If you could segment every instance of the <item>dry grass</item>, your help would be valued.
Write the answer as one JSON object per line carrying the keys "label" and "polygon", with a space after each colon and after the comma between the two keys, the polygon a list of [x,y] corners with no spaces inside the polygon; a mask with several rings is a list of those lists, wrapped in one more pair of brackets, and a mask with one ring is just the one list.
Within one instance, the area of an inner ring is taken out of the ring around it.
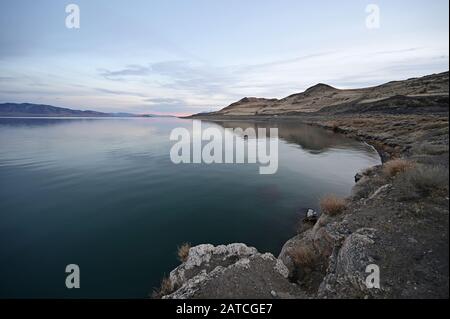
{"label": "dry grass", "polygon": [[170,279],[166,277],[164,277],[161,282],[161,283],[160,287],[154,290],[151,296],[154,299],[160,299],[164,296],[171,294],[174,290],[173,288],[174,288]]}
{"label": "dry grass", "polygon": [[448,128],[448,122],[444,122],[440,121],[442,122],[437,122],[424,125],[422,128],[425,130],[439,129],[444,128]]}
{"label": "dry grass", "polygon": [[386,162],[383,166],[383,174],[389,177],[393,177],[400,173],[403,173],[415,167],[415,163],[414,162],[403,159],[396,159]]}
{"label": "dry grass", "polygon": [[189,243],[185,243],[178,247],[178,253],[177,251],[178,259],[182,262],[186,262],[188,258],[189,254],[189,253],[191,246]]}
{"label": "dry grass", "polygon": [[346,200],[338,197],[334,195],[327,195],[320,200],[320,206],[322,213],[327,214],[325,215],[333,216],[337,215],[341,213],[346,209],[347,205]]}
{"label": "dry grass", "polygon": [[417,149],[417,153],[419,154],[432,155],[441,155],[449,152],[449,146],[447,145],[426,144],[421,144]]}
{"label": "dry grass", "polygon": [[353,119],[351,123],[352,125],[353,126],[361,126],[366,125],[370,122],[372,122],[368,119],[354,119],[354,121]]}
{"label": "dry grass", "polygon": [[299,246],[297,247],[296,247],[290,251],[290,255],[297,266],[306,267],[310,268],[314,265],[316,258],[315,252],[314,251],[311,247],[307,246]]}
{"label": "dry grass", "polygon": [[419,165],[415,169],[407,171],[404,175],[402,182],[405,182],[405,185],[411,185],[420,193],[427,195],[437,190],[446,190],[448,193],[449,185],[449,171],[447,167],[441,166],[433,166]]}

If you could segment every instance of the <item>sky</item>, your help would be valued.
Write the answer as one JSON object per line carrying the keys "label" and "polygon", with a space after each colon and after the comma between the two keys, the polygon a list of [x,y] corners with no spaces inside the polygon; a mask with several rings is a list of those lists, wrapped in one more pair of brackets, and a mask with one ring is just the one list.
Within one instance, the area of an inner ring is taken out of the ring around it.
{"label": "sky", "polygon": [[[390,81],[447,71],[449,67],[449,0],[349,0],[343,1],[321,0],[135,0],[1,0],[0,5],[0,102],[35,103],[108,112],[121,112],[183,115],[220,109],[246,96],[277,98],[300,92],[317,83],[325,83],[342,89],[372,86]],[[80,10],[80,28],[66,28],[66,6],[70,4],[77,4]],[[367,24],[367,19],[374,17],[375,11],[366,12],[368,4],[375,4],[379,10],[379,25]]]}

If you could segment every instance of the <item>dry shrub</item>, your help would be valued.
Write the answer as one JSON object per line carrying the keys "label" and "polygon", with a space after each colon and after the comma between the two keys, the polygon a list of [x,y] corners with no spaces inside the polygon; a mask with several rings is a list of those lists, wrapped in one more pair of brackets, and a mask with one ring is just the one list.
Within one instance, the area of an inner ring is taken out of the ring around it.
{"label": "dry shrub", "polygon": [[414,170],[410,170],[405,173],[403,177],[406,185],[411,185],[419,192],[423,194],[428,194],[434,191],[439,190],[449,190],[449,171],[447,167],[441,166],[433,166],[419,165]]}
{"label": "dry shrub", "polygon": [[371,175],[376,171],[377,167],[373,166],[375,167],[369,167],[364,169],[362,172],[363,175]]}
{"label": "dry shrub", "polygon": [[338,132],[339,130],[339,124],[335,121],[333,121],[329,123],[329,125],[333,131],[334,132]]}
{"label": "dry shrub", "polygon": [[182,262],[186,262],[188,258],[189,254],[189,253],[191,246],[189,243],[185,243],[178,247],[178,253],[177,251],[178,259]]}
{"label": "dry shrub", "polygon": [[343,212],[346,209],[347,205],[346,200],[338,197],[334,195],[327,195],[320,200],[320,205],[321,211],[325,214],[330,216],[334,216],[339,214]]}
{"label": "dry shrub", "polygon": [[166,277],[164,277],[161,282],[161,284],[159,288],[155,289],[154,290],[151,296],[154,299],[160,299],[164,296],[171,294],[174,290],[173,288],[174,288],[170,279]]}
{"label": "dry shrub", "polygon": [[386,162],[383,166],[383,172],[386,176],[391,177],[393,177],[400,173],[403,173],[415,167],[415,163],[414,162],[403,159],[396,159]]}
{"label": "dry shrub", "polygon": [[306,246],[301,245],[294,248],[290,251],[290,255],[294,261],[295,265],[303,267],[311,268],[314,264],[316,259],[316,256],[314,251],[312,247]]}

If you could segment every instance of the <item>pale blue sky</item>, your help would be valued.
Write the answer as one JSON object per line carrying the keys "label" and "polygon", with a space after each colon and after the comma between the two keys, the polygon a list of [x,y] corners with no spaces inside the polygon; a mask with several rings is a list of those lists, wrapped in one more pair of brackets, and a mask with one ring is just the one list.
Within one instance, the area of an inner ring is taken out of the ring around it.
{"label": "pale blue sky", "polygon": [[[319,1],[285,0],[160,0],[77,0],[68,1],[46,0],[1,0],[0,5],[0,102],[22,102],[43,103],[74,108],[143,113],[192,113],[219,109],[245,96],[282,97],[301,91],[318,82],[324,82],[340,88],[360,87],[448,70],[449,58],[449,31],[448,0],[373,0]],[[65,25],[65,6],[70,3],[78,4],[81,12],[81,29],[67,29]],[[368,30],[365,22],[367,15],[364,8],[371,3],[379,5],[381,12],[381,28]]]}

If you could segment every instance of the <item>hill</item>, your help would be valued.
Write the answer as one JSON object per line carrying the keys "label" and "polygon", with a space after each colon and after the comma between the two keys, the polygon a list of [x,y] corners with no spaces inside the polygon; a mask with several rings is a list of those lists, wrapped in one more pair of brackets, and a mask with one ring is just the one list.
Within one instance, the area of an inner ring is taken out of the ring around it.
{"label": "hill", "polygon": [[19,104],[15,103],[4,103],[0,105],[0,116],[7,117],[15,117],[13,116],[22,117],[88,117],[105,117],[112,115],[108,113],[99,112],[88,110],[84,111],[80,110],[74,110],[67,108],[58,107],[47,105],[36,104],[26,103]]}
{"label": "hill", "polygon": [[449,73],[445,72],[401,81],[395,81],[374,87],[354,89],[340,89],[324,84],[318,84],[301,93],[297,93],[281,99],[245,98],[228,106],[217,112],[208,113],[207,116],[258,116],[287,115],[307,113],[362,113],[373,112],[407,114],[426,112],[430,106],[434,112],[448,112],[449,80]]}
{"label": "hill", "polygon": [[76,110],[48,105],[25,103],[20,104],[16,103],[4,103],[0,105],[0,117],[159,117],[159,115],[149,114],[140,115],[129,113],[108,113],[89,110]]}

